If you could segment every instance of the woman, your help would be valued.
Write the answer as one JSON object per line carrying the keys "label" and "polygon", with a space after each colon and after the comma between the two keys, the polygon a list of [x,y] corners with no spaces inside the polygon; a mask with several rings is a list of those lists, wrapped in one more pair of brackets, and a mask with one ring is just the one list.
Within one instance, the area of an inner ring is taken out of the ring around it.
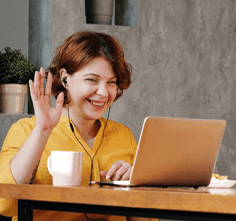
{"label": "woman", "polygon": [[[82,179],[81,185],[86,186],[91,180],[125,180],[129,179],[137,144],[131,132],[127,127],[107,119],[102,118],[102,114],[122,95],[123,91],[131,85],[131,66],[125,62],[123,51],[117,39],[105,34],[85,31],[76,33],[69,37],[62,46],[58,48],[47,74],[47,83],[44,91],[43,84],[46,71],[41,67],[40,72],[36,72],[34,82],[30,80],[30,91],[35,111],[35,117],[28,119],[22,119],[12,126],[4,142],[0,158],[0,182],[23,184],[52,184],[52,178],[48,171],[46,162],[52,150],[63,150],[84,152]],[[125,217],[111,217],[100,215],[94,215],[48,211],[34,211],[34,220],[88,220],[88,215],[90,219],[123,220]],[[12,216],[17,216],[17,201],[0,199],[0,204],[4,205],[0,210],[3,215]],[[50,98],[51,92],[56,98],[56,104],[54,109],[50,104]]]}

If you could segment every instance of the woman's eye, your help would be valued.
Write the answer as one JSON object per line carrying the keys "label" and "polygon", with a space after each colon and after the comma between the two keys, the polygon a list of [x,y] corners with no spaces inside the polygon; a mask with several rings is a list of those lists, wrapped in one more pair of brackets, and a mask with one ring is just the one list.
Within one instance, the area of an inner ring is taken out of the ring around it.
{"label": "woman's eye", "polygon": [[92,79],[88,78],[89,79],[85,79],[90,82],[96,83],[98,81],[96,79]]}
{"label": "woman's eye", "polygon": [[111,84],[116,84],[118,82],[114,81],[111,81],[107,83]]}

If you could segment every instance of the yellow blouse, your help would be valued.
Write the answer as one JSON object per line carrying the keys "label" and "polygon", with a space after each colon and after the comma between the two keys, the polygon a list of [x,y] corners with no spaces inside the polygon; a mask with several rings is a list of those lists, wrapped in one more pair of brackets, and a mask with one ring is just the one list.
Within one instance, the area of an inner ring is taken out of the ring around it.
{"label": "yellow blouse", "polygon": [[[94,159],[93,172],[93,180],[97,181],[104,180],[100,176],[99,172],[102,170],[109,170],[113,163],[121,159],[131,164],[132,165],[134,159],[137,146],[136,142],[129,128],[119,123],[109,120],[105,129],[103,141]],[[65,116],[61,116],[59,123],[54,129],[51,134],[43,152],[36,176],[33,184],[52,185],[52,177],[49,173],[47,167],[47,160],[52,150],[77,151],[84,153],[83,162],[82,180],[81,185],[84,186],[88,186],[90,175],[91,160],[82,147],[75,138],[69,126],[68,118]],[[16,183],[11,173],[10,166],[10,162],[27,139],[35,126],[35,117],[30,118],[24,118],[13,124],[8,133],[4,142],[0,156],[0,183]],[[76,213],[49,211],[44,211],[34,210],[34,220],[46,220],[55,221],[66,220],[70,221],[75,220],[87,220],[84,214]],[[101,126],[92,148],[90,148],[75,129],[75,134],[92,158],[93,158],[101,142],[106,119],[100,118]],[[7,216],[18,216],[17,215],[17,200],[7,199],[0,198],[0,214]],[[99,219],[104,218],[110,220],[126,220],[124,217],[88,214],[89,218],[94,219]],[[17,220],[17,217],[16,217],[12,220]]]}

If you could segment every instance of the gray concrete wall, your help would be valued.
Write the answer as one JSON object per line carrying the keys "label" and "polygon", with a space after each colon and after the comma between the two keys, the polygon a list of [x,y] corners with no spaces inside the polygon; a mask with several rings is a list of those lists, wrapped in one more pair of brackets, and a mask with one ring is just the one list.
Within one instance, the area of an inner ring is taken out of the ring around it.
{"label": "gray concrete wall", "polygon": [[115,25],[128,26],[140,27],[140,0],[116,0],[115,3]]}
{"label": "gray concrete wall", "polygon": [[236,145],[235,141],[236,127],[236,116],[235,112],[236,102],[235,96],[236,92],[235,82],[236,56],[236,1],[225,0],[140,0],[140,27],[111,26],[107,25],[87,25],[83,23],[84,13],[84,0],[70,0],[69,2],[61,0],[52,0],[52,50],[59,46],[68,36],[77,31],[86,29],[103,32],[114,35],[119,39],[123,47],[127,61],[133,65],[132,85],[114,105],[111,110],[111,118],[130,127],[137,141],[139,136],[144,118],[149,115],[156,116],[161,116],[195,118],[225,119],[227,123],[225,134],[216,167],[216,172],[229,175],[230,179],[236,179]]}
{"label": "gray concrete wall", "polygon": [[27,56],[28,56],[28,27],[29,5],[29,0],[20,0],[22,1],[14,0],[1,0],[0,3],[0,50],[4,49],[6,46],[10,46],[13,49],[21,49],[23,54]]}
{"label": "gray concrete wall", "polygon": [[51,60],[52,46],[52,1],[50,0],[39,0],[41,1],[34,0],[30,0],[29,5],[29,58],[39,70],[40,66],[41,67],[47,68],[49,65]]}

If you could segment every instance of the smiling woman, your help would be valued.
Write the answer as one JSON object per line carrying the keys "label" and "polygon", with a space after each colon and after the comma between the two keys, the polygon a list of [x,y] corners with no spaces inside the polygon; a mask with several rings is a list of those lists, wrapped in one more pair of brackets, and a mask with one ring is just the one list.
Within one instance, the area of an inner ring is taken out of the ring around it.
{"label": "smiling woman", "polygon": [[[59,47],[47,73],[47,79],[46,88],[43,87],[45,72],[44,67],[35,73],[34,82],[30,81],[30,91],[35,111],[35,117],[22,119],[13,125],[10,129],[3,145],[0,157],[0,183],[37,184],[52,185],[52,177],[47,168],[47,161],[52,151],[66,151],[83,152],[83,160],[81,182],[81,186],[89,186],[89,181],[124,180],[129,180],[137,145],[129,128],[111,120],[102,118],[102,115],[123,93],[131,84],[131,65],[127,64],[124,58],[124,54],[121,46],[116,38],[103,33],[84,31],[75,33],[67,39],[63,45]],[[63,220],[88,220],[87,214],[72,213],[52,211],[39,211],[34,211],[34,220],[58,221]],[[0,199],[0,214],[11,216],[17,215],[17,200]],[[97,220],[126,220],[126,217],[91,214],[88,219]],[[52,93],[57,99],[55,109],[49,102]]]}
{"label": "smiling woman", "polygon": [[[123,50],[119,42],[116,38],[106,34],[88,31],[82,31],[74,34],[67,39],[64,44],[57,48],[56,54],[48,70],[53,74],[53,80],[52,93],[57,99],[58,93],[66,91],[61,82],[60,75],[61,68],[64,68],[69,75],[73,74],[81,69],[86,65],[93,59],[98,57],[102,57],[109,62],[113,69],[115,75],[117,79],[116,83],[118,88],[118,92],[115,100],[119,98],[123,94],[123,90],[127,89],[131,83],[131,78],[132,66],[126,63]],[[66,99],[63,100],[66,102]]]}
{"label": "smiling woman", "polygon": [[[101,57],[97,57],[88,62],[87,65],[71,75],[69,75],[65,69],[61,69],[60,73],[61,79],[66,79],[67,83],[66,88],[66,94],[70,101],[69,106],[72,111],[71,114],[75,115],[80,112],[82,117],[89,119],[99,119],[106,110],[108,109],[115,99],[117,94],[117,86],[116,84],[117,78],[114,73],[111,65],[105,58]],[[66,110],[64,112],[66,115]]]}

